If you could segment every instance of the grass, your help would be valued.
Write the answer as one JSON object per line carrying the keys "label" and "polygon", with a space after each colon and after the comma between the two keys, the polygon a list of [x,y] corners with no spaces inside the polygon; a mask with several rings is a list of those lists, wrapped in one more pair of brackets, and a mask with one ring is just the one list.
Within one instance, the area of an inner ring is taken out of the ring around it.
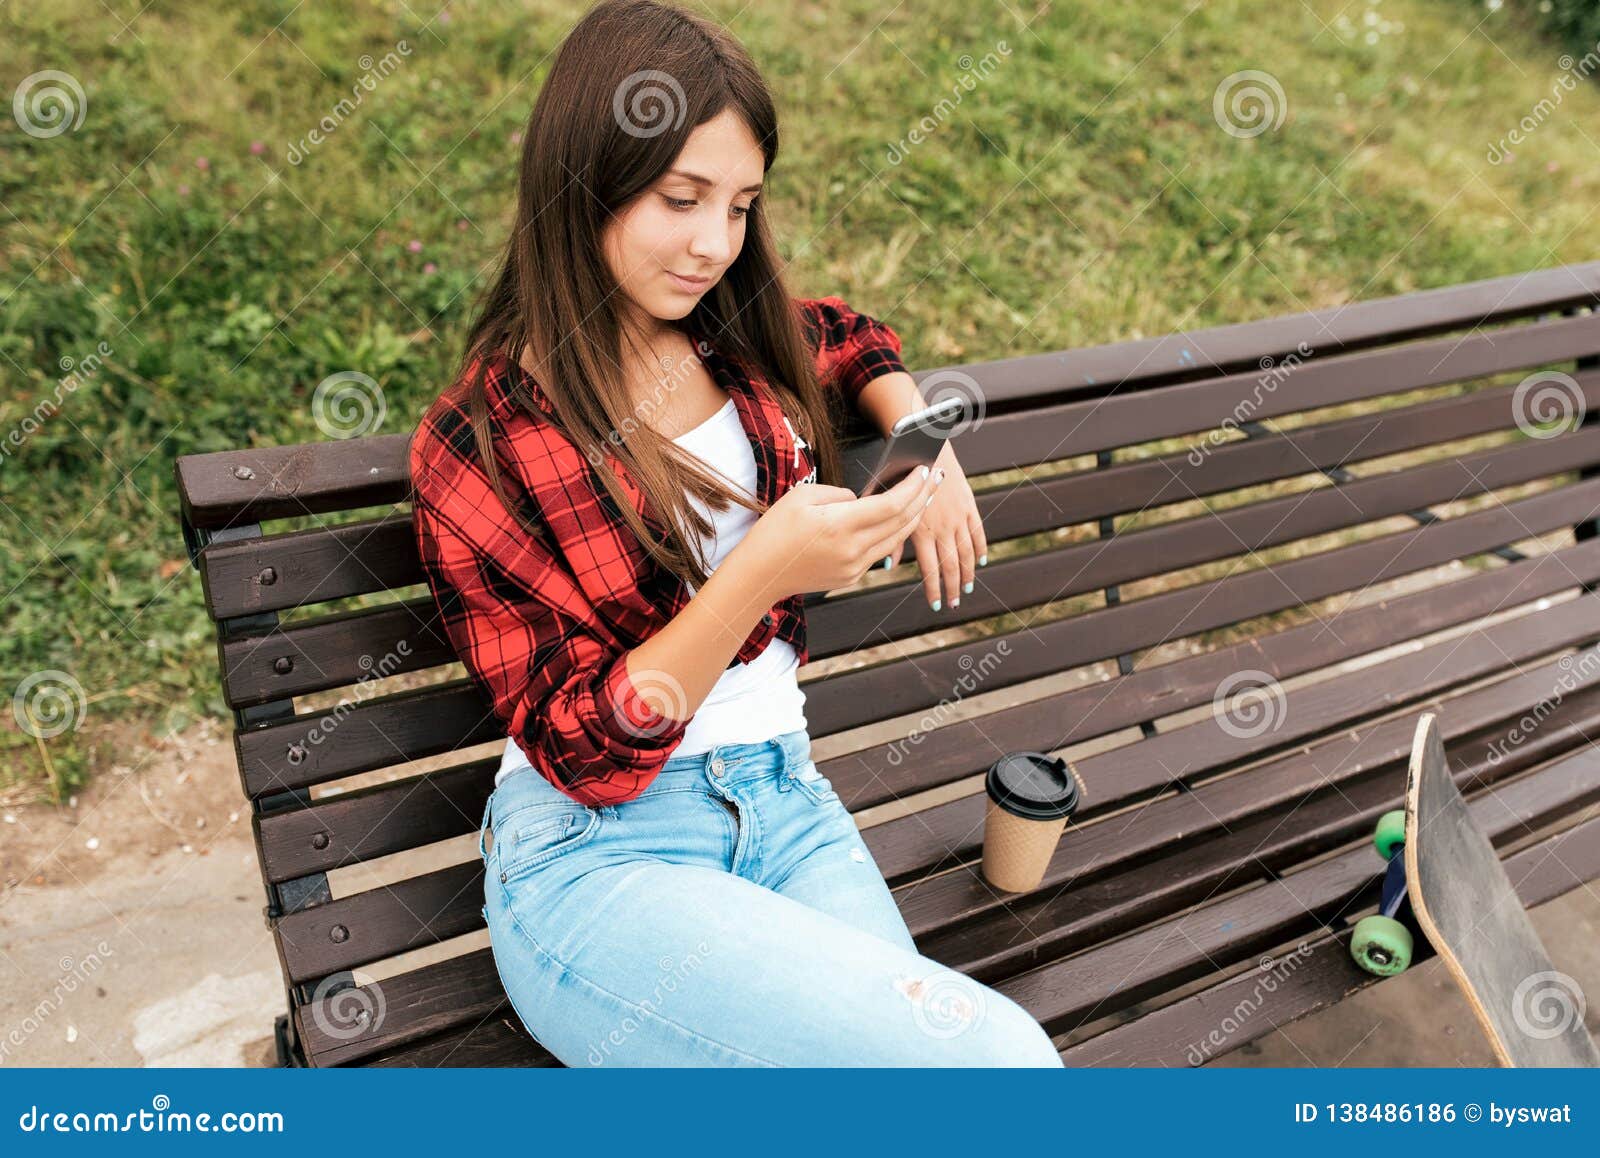
{"label": "grass", "polygon": [[[181,453],[320,440],[311,393],[328,374],[356,369],[382,384],[386,433],[405,432],[446,381],[477,292],[503,238],[514,190],[517,138],[557,41],[586,5],[471,2],[307,5],[261,0],[167,11],[130,0],[61,0],[0,10],[0,63],[11,88],[47,68],[69,73],[86,94],[82,126],[49,138],[8,131],[0,173],[0,473],[0,577],[5,593],[0,673],[13,693],[38,676],[69,690],[66,731],[36,739],[8,715],[0,735],[0,794],[64,798],[113,757],[110,723],[136,720],[162,732],[225,710],[216,687],[215,640],[178,532],[171,462]],[[743,5],[718,1],[707,10],[731,24],[765,71],[784,113],[785,144],[768,193],[799,293],[837,293],[896,325],[912,364],[925,367],[1078,346],[1312,308],[1589,258],[1597,191],[1594,85],[1570,94],[1508,162],[1489,163],[1485,151],[1551,91],[1560,50],[1529,14],[1437,0],[1092,4],[937,0]],[[1280,126],[1252,137],[1222,132],[1212,102],[1223,79],[1250,68],[1270,73],[1282,90]],[[382,56],[406,42],[397,67],[297,165],[287,155]],[[994,62],[968,89],[966,59]],[[925,139],[889,156],[926,117]]]}

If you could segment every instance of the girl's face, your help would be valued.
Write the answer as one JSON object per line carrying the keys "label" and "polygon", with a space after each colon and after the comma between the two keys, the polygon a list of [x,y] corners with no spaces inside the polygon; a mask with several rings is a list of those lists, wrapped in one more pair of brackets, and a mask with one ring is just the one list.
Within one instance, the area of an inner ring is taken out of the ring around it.
{"label": "girl's face", "polygon": [[603,237],[606,259],[623,295],[649,333],[659,322],[684,318],[735,261],[744,243],[747,215],[764,178],[764,155],[743,120],[729,108],[694,130],[667,171],[607,224]]}

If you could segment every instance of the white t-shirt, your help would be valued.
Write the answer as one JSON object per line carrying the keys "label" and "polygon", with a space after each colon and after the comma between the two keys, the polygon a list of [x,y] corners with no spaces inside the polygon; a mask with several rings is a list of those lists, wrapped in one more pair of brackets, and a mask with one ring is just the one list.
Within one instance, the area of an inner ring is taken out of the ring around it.
{"label": "white t-shirt", "polygon": [[[751,661],[726,668],[690,721],[672,757],[700,754],[722,744],[761,742],[787,732],[806,729],[805,696],[798,682],[798,654],[789,643],[775,638]],[[713,417],[672,440],[717,471],[748,496],[754,497],[757,475],[755,457],[731,397]],[[701,553],[708,574],[716,569],[753,525],[758,515],[735,503],[719,514],[691,494],[689,503],[713,524],[712,534],[702,540]],[[529,766],[529,762],[513,738],[508,740],[496,786],[513,770]]]}

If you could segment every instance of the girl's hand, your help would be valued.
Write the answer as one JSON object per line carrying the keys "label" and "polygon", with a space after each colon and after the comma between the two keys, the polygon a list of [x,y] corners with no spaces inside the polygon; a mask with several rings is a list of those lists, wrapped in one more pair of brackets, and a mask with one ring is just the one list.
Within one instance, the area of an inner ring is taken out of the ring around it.
{"label": "girl's hand", "polygon": [[[972,592],[976,566],[986,564],[987,542],[971,488],[955,457],[952,444],[947,441],[935,464],[946,471],[944,480],[910,537],[922,573],[925,598],[934,611],[959,606],[960,594]],[[886,563],[891,568],[900,561],[901,549],[897,547]]]}
{"label": "girl's hand", "polygon": [[846,488],[810,483],[794,485],[761,515],[719,568],[749,569],[744,581],[757,590],[768,605],[793,594],[834,590],[855,584],[890,551],[898,551],[928,510],[940,487],[936,471],[914,470],[892,488],[863,499]]}

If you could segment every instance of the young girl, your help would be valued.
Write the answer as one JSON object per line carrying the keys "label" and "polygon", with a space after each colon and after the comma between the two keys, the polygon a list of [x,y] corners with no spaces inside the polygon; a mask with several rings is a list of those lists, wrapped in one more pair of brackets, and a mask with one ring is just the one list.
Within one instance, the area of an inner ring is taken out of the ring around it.
{"label": "young girl", "polygon": [[565,1065],[1061,1065],[1048,1034],[1015,1002],[921,955],[848,810],[812,760],[797,669],[807,658],[802,594],[847,587],[914,540],[930,604],[955,603],[985,545],[972,495],[947,444],[939,465],[868,499],[841,487],[833,426],[849,402],[883,429],[923,403],[901,360],[897,334],[836,298],[790,299],[759,192],[779,143],[773,101],[745,51],[720,27],[650,0],[607,0],[584,17],[562,45],[526,127],[512,235],[454,383],[426,412],[411,445],[415,524],[421,559],[451,641],[510,737],[480,829],[487,923],[499,977],[527,1030]]}

